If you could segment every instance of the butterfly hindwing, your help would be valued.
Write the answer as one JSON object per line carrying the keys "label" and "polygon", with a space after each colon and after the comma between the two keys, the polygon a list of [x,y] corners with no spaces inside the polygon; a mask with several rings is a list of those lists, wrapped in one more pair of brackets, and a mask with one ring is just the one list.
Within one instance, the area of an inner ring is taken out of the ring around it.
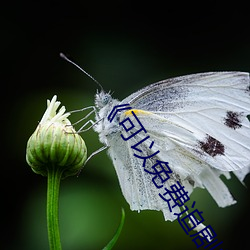
{"label": "butterfly hindwing", "polygon": [[[131,210],[137,210],[137,211],[150,209],[151,210],[160,210],[163,212],[165,219],[173,221],[176,217],[173,212],[179,213],[179,207],[174,207],[171,213],[168,205],[165,201],[160,198],[159,193],[160,192],[152,182],[153,175],[147,173],[143,167],[143,160],[138,158],[134,156],[135,151],[130,148],[143,138],[140,134],[126,142],[117,133],[117,136],[113,136],[110,142],[110,146],[108,152],[113,162],[119,181],[123,194],[125,198],[130,205]],[[154,152],[147,147],[148,142],[145,144],[141,144],[139,148],[143,151],[137,155],[145,156],[151,154]],[[146,164],[146,168],[148,168],[154,164],[157,157],[152,158],[154,159],[149,159]],[[163,186],[168,188],[171,183],[167,182]]]}

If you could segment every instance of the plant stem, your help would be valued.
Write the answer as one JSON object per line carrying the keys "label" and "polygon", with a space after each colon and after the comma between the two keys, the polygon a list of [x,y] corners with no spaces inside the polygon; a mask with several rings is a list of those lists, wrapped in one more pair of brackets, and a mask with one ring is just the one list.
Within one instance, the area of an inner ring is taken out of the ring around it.
{"label": "plant stem", "polygon": [[59,210],[58,212],[59,204],[59,192],[61,176],[63,171],[58,166],[50,167],[48,169],[47,195],[47,223],[48,235],[50,250],[61,250],[60,234],[59,229]]}

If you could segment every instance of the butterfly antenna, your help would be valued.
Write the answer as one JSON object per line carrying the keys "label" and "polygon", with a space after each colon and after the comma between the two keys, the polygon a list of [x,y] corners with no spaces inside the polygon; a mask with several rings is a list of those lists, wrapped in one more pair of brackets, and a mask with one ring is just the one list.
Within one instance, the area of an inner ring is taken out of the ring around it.
{"label": "butterfly antenna", "polygon": [[70,63],[76,67],[90,78],[96,83],[97,83],[97,84],[101,89],[103,92],[103,88],[101,84],[92,76],[84,70],[78,65],[67,57],[67,56],[62,53],[60,53],[60,57]]}

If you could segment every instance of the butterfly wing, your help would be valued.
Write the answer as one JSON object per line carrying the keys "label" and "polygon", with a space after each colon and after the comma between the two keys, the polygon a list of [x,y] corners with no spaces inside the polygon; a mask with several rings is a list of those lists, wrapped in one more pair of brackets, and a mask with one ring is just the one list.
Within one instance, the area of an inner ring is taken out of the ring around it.
{"label": "butterfly wing", "polygon": [[[180,211],[178,206],[173,206],[159,197],[160,192],[165,189],[170,190],[171,186],[178,181],[191,193],[195,187],[207,188],[219,206],[224,207],[235,202],[226,186],[219,177],[222,173],[229,179],[228,171],[234,171],[237,177],[242,181],[250,169],[249,157],[250,153],[250,124],[246,116],[250,113],[250,91],[248,74],[239,72],[218,72],[192,75],[170,79],[147,86],[123,100],[121,104],[126,103],[130,104],[141,123],[148,133],[140,133],[125,142],[118,133],[107,136],[110,145],[109,152],[117,172],[122,191],[132,210],[154,209],[163,211],[166,220],[173,220],[177,217],[172,213]],[[161,189],[157,189],[152,181],[153,175],[146,172],[145,168],[149,169],[157,160],[167,162],[173,173],[168,181],[164,182]],[[147,160],[147,164],[143,167],[143,160],[135,157],[135,150],[130,148],[147,135],[151,138],[138,146],[140,154],[146,156],[151,154],[157,150],[161,152],[157,155]],[[135,122],[130,110],[121,114],[120,121],[129,117]],[[150,147],[152,141],[154,141],[154,147]],[[134,133],[132,129],[128,134]],[[135,130],[140,128],[135,126]]]}
{"label": "butterfly wing", "polygon": [[[141,135],[136,136],[136,138],[133,138],[126,142],[121,138],[120,134],[113,134],[111,138],[109,138],[110,148],[109,146],[108,152],[113,162],[119,181],[122,192],[127,202],[129,203],[131,210],[135,210],[139,212],[141,210],[158,210],[162,211],[166,220],[170,220],[172,221],[176,219],[176,215],[173,214],[180,212],[179,207],[174,207],[171,212],[168,205],[164,200],[162,200],[159,195],[159,191],[152,182],[152,176],[146,172],[145,172],[143,166],[142,168],[143,160],[139,159],[133,155],[134,153],[130,146],[132,146],[142,139]],[[151,154],[151,151],[144,145],[143,151],[147,154]],[[167,182],[163,185],[168,188],[171,182]],[[147,164],[153,163],[151,158]]]}
{"label": "butterfly wing", "polygon": [[[236,203],[226,186],[219,177],[221,173],[219,170],[213,169],[206,163],[196,158],[182,147],[174,142],[169,133],[168,126],[185,139],[191,142],[194,138],[193,134],[186,133],[178,128],[173,129],[173,124],[169,124],[161,118],[157,117],[157,115],[153,115],[145,120],[145,113],[144,116],[137,115],[141,122],[146,124],[147,129],[147,133],[150,137],[150,140],[146,140],[137,147],[141,152],[136,155],[142,156],[150,156],[159,149],[160,153],[153,157],[146,160],[145,166],[143,166],[143,160],[135,156],[135,151],[130,147],[135,145],[144,139],[146,134],[140,133],[125,142],[118,133],[112,135],[109,139],[110,146],[108,151],[115,167],[123,194],[130,206],[131,210],[136,210],[138,211],[147,209],[154,210],[160,210],[164,213],[165,220],[175,220],[177,216],[173,213],[180,213],[179,207],[172,203],[161,198],[160,194],[164,196],[165,190],[171,190],[171,186],[178,182],[182,184],[190,195],[195,187],[206,188],[213,197],[219,206],[223,207]],[[162,183],[158,179],[159,186],[162,184],[162,188],[157,188],[152,181],[156,175],[147,173],[145,170],[152,172],[151,168],[157,160],[164,162],[168,162],[172,172],[169,179]],[[128,135],[141,128],[136,123],[135,119],[129,115],[125,115],[125,117],[130,117],[135,127]],[[154,147],[150,148],[151,141],[155,142]],[[157,121],[157,130],[154,125]]]}
{"label": "butterfly wing", "polygon": [[[128,102],[130,106],[136,109],[149,111],[165,119],[169,122],[176,126],[168,133],[173,133],[172,139],[177,143],[213,167],[223,171],[232,171],[250,167],[249,157],[250,149],[250,124],[246,116],[250,113],[250,102],[249,77],[247,73],[237,72],[219,72],[217,73],[209,73],[197,74],[175,78],[150,85],[127,98],[123,102]],[[188,142],[175,131],[177,127],[190,132],[195,136],[192,141]],[[144,125],[147,121],[148,117],[145,117]]]}

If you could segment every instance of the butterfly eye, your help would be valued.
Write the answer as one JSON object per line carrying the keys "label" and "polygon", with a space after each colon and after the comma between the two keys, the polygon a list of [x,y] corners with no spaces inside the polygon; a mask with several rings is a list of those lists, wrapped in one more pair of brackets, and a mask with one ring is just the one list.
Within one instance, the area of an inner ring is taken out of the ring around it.
{"label": "butterfly eye", "polygon": [[105,94],[103,97],[102,101],[103,105],[105,105],[109,103],[111,99],[111,96],[109,94]]}

